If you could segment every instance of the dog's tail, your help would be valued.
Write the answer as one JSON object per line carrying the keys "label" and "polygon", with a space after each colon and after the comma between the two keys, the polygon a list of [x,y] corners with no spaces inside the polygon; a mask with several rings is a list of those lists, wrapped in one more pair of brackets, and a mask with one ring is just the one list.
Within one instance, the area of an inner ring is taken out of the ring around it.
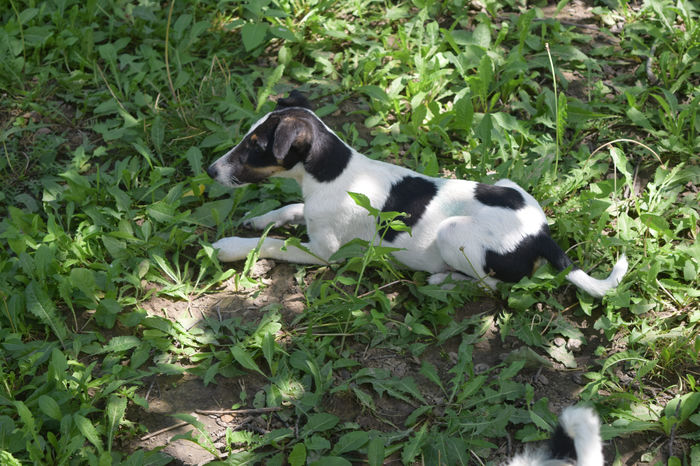
{"label": "dog's tail", "polygon": [[577,466],[602,466],[604,463],[602,442],[600,436],[600,421],[594,410],[587,407],[567,407],[562,412],[559,419],[559,423],[550,441],[550,450],[553,458],[568,461],[574,460]]}
{"label": "dog's tail", "polygon": [[549,442],[549,448],[527,449],[510,460],[506,466],[603,466],[604,462],[602,442],[600,436],[600,422],[598,416],[591,408],[583,407],[566,407],[560,416],[558,425]]}
{"label": "dog's tail", "polygon": [[559,272],[574,264],[573,270],[567,274],[566,279],[592,296],[597,297],[602,297],[610,290],[617,286],[621,281],[628,269],[628,262],[625,254],[621,255],[612,270],[609,276],[605,279],[597,279],[592,277],[576,266],[566,254],[548,234],[541,244],[540,254],[552,264]]}

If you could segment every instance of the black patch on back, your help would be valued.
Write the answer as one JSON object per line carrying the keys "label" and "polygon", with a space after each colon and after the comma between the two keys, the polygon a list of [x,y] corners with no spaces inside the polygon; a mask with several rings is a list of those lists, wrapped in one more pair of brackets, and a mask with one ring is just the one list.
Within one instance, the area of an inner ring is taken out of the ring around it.
{"label": "black patch on back", "polygon": [[285,108],[294,107],[299,107],[306,108],[313,111],[312,105],[306,97],[306,96],[299,91],[293,90],[287,98],[282,98],[277,101],[277,105],[275,110],[280,110]]}
{"label": "black patch on back", "polygon": [[[384,212],[396,211],[394,212],[405,212],[407,216],[402,215],[397,218],[404,222],[407,226],[411,227],[417,223],[425,211],[427,206],[437,193],[437,187],[434,182],[425,178],[414,176],[406,176],[392,185],[387,199],[381,210]],[[400,232],[389,228],[385,227],[381,233],[386,241],[393,241]]]}
{"label": "black patch on back", "polygon": [[501,207],[516,210],[522,208],[525,204],[525,200],[520,192],[513,188],[503,186],[491,185],[478,182],[475,191],[475,196],[477,200],[486,205],[494,207]]}
{"label": "black patch on back", "polygon": [[551,237],[548,225],[544,224],[537,234],[525,237],[513,251],[506,253],[498,253],[492,250],[486,250],[484,271],[488,274],[504,282],[517,282],[531,273],[537,259],[544,256],[559,272],[574,264]]}
{"label": "black patch on back", "polygon": [[552,459],[569,460],[577,461],[578,460],[573,439],[566,434],[560,424],[557,426],[550,440],[549,445]]}

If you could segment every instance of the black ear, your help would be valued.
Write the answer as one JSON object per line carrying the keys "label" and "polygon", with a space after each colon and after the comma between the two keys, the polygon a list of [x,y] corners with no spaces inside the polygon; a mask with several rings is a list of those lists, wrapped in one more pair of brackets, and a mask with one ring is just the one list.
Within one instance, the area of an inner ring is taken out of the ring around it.
{"label": "black ear", "polygon": [[301,153],[308,151],[311,145],[312,135],[312,130],[308,123],[299,118],[289,117],[282,119],[276,128],[275,133],[272,151],[275,158],[279,161],[283,161],[293,147]]}
{"label": "black ear", "polygon": [[288,98],[282,98],[277,101],[277,105],[275,110],[279,110],[284,108],[295,107],[300,107],[308,109],[313,111],[312,105],[306,97],[300,92],[296,90],[292,90]]}

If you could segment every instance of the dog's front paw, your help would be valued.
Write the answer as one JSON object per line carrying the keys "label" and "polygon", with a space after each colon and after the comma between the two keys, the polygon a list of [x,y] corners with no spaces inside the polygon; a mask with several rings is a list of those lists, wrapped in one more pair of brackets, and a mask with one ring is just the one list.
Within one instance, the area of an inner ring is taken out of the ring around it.
{"label": "dog's front paw", "polygon": [[253,217],[246,220],[242,222],[242,226],[249,229],[262,230],[266,228],[269,224],[274,222],[274,226],[275,228],[284,224],[280,221],[275,221],[275,218],[265,213],[264,215]]}
{"label": "dog's front paw", "polygon": [[259,230],[263,230],[271,224],[276,228],[288,224],[305,224],[304,211],[304,203],[298,203],[296,204],[292,204],[273,210],[262,215],[253,217],[246,220],[242,223],[245,227]]}
{"label": "dog's front paw", "polygon": [[231,262],[245,259],[250,251],[257,246],[258,238],[225,237],[212,244],[213,248],[218,249],[218,259],[223,262]]}
{"label": "dog's front paw", "polygon": [[456,272],[445,272],[435,273],[429,276],[427,282],[432,285],[441,285],[441,289],[448,291],[454,289],[456,286],[456,282],[461,281],[476,281],[476,279],[466,275]]}

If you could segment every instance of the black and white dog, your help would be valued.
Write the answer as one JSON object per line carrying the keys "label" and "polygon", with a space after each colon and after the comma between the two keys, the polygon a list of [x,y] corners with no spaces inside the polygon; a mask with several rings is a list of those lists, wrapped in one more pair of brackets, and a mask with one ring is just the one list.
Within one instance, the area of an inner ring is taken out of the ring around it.
{"label": "black and white dog", "polygon": [[604,462],[602,441],[600,437],[600,422],[598,416],[591,408],[583,407],[567,407],[562,412],[559,418],[559,423],[550,440],[548,446],[536,450],[528,449],[511,459],[506,466],[602,466]]}
{"label": "black and white dog", "polygon": [[[476,279],[493,288],[499,281],[516,282],[531,273],[538,258],[545,258],[559,271],[574,266],[565,278],[592,296],[601,297],[620,282],[629,267],[623,254],[606,279],[595,279],[576,267],[551,237],[545,214],[535,199],[511,180],[503,179],[492,185],[471,181],[429,177],[402,167],[370,159],[349,147],[314,114],[307,99],[295,90],[288,98],[279,100],[276,108],[253,125],[241,142],[209,167],[206,173],[222,184],[235,187],[264,180],[272,176],[294,178],[301,187],[304,203],[288,205],[249,220],[248,226],[261,230],[271,222],[278,226],[288,223],[306,224],[310,242],[303,244],[313,255],[294,247],[283,250],[284,240],[265,238],[260,250],[260,257],[307,264],[323,264],[345,243],[355,238],[372,240],[378,222],[353,201],[347,192],[357,192],[366,195],[374,207],[407,214],[400,219],[411,228],[411,233],[386,230],[383,237],[384,244],[401,249],[393,255],[409,268],[431,273],[430,283],[441,283],[449,276],[457,280]],[[220,261],[241,261],[258,244],[259,238],[227,237],[214,242]]]}

